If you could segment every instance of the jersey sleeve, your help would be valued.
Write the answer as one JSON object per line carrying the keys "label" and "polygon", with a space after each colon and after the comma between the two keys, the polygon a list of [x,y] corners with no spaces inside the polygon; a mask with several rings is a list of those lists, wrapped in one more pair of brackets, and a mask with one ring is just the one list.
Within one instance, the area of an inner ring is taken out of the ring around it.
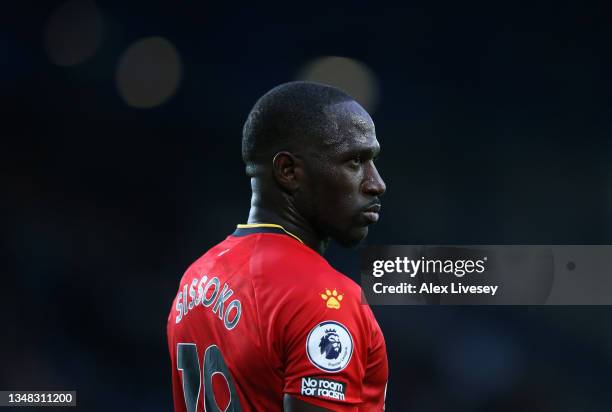
{"label": "jersey sleeve", "polygon": [[[314,283],[292,291],[289,300],[283,302],[286,306],[279,311],[273,327],[281,356],[279,362],[283,372],[283,392],[303,401],[336,411],[382,410],[382,393],[384,384],[374,377],[377,373],[386,375],[386,354],[381,333],[373,329],[370,308],[361,304],[360,289],[354,284],[335,287],[332,280],[328,287]],[[366,404],[378,406],[364,410]],[[375,359],[371,355],[377,352],[379,356]],[[373,374],[374,379],[368,378],[368,373]]]}
{"label": "jersey sleeve", "polygon": [[362,401],[362,384],[367,362],[363,348],[369,345],[364,335],[357,329],[358,314],[348,309],[322,311],[305,304],[301,311],[295,314],[294,320],[288,322],[284,338],[285,342],[284,383],[283,392],[310,403],[340,411],[357,411]]}
{"label": "jersey sleeve", "polygon": [[269,361],[278,375],[282,392],[305,402],[335,411],[383,411],[384,392],[387,376],[387,364],[384,340],[370,309],[367,305],[362,304],[361,289],[358,285],[333,269],[321,257],[317,260],[299,253],[288,253],[277,248],[276,253],[285,252],[282,257],[272,260],[269,251],[265,263],[252,265],[254,275],[253,282],[259,310],[262,339],[268,349]]}

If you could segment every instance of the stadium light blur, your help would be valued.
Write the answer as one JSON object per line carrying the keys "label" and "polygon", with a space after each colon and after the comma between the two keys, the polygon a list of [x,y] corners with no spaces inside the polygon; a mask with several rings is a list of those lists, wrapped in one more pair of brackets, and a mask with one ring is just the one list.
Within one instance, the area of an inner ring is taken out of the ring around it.
{"label": "stadium light blur", "polygon": [[179,54],[175,47],[167,39],[160,37],[148,37],[139,40],[128,47],[120,59],[116,77],[117,85],[120,95],[129,106],[137,108],[151,108],[162,104],[175,94],[181,79],[182,66]]}
{"label": "stadium light blur", "polygon": [[298,75],[298,80],[303,80],[314,81],[327,84],[338,87],[344,90],[356,99],[364,108],[370,112],[374,112],[379,100],[379,82],[374,72],[363,63],[356,60],[344,57],[330,56],[318,58],[305,65]]}
{"label": "stadium light blur", "polygon": [[104,22],[102,14],[94,2],[90,0],[71,0],[59,6],[48,18],[45,25],[43,37],[44,47],[48,56],[52,63],[62,66],[71,66],[84,62],[95,54],[102,40]]}

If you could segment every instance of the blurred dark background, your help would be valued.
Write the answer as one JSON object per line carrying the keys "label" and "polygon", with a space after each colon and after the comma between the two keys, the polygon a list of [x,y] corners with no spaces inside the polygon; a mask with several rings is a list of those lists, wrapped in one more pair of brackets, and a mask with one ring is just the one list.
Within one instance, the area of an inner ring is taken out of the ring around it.
{"label": "blurred dark background", "polygon": [[[279,83],[301,78],[325,81],[345,87],[372,113],[383,150],[378,165],[388,187],[382,217],[366,242],[373,244],[608,244],[612,241],[610,141],[611,132],[612,6],[609,2],[414,2],[390,8],[364,1],[317,3],[277,3],[248,8],[217,2],[93,2],[84,0],[36,2],[28,0],[7,4],[0,20],[0,85],[2,93],[2,249],[5,254],[1,292],[4,324],[1,342],[0,389],[77,389],[80,409],[90,411],[171,410],[170,366],[165,337],[166,320],[180,277],[188,264],[246,220],[251,192],[240,157],[241,127],[251,106],[260,95]],[[390,364],[387,411],[606,411],[612,408],[612,310],[607,307],[398,307],[373,307],[387,340]],[[332,264],[358,281],[357,252],[332,247],[327,256]]]}

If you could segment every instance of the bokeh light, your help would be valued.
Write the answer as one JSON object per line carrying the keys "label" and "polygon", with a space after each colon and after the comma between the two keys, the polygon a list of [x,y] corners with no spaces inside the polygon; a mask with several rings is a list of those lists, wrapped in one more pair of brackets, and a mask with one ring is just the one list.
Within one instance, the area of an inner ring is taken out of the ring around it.
{"label": "bokeh light", "polygon": [[44,31],[44,46],[49,58],[54,64],[62,66],[70,66],[82,63],[94,55],[101,44],[104,24],[102,14],[94,2],[90,0],[71,0],[59,6],[47,19]]}
{"label": "bokeh light", "polygon": [[379,100],[379,82],[373,71],[363,63],[353,59],[342,57],[330,56],[315,59],[306,65],[297,76],[299,80],[303,80],[314,81],[331,85],[340,88],[348,93],[356,99],[364,108],[370,112],[375,110]]}
{"label": "bokeh light", "polygon": [[128,105],[137,108],[149,108],[157,106],[168,100],[177,91],[181,78],[182,66],[179,54],[175,47],[167,39],[160,37],[149,37],[138,40],[125,51],[120,60],[117,72],[117,85],[120,94]]}

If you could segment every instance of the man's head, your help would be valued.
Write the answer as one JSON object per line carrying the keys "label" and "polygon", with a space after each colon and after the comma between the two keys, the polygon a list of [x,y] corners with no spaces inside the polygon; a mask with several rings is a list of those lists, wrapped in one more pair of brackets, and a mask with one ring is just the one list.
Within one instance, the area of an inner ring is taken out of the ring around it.
{"label": "man's head", "polygon": [[384,192],[385,186],[373,162],[380,150],[372,120],[366,111],[351,97],[339,89],[321,84],[309,82],[291,82],[276,87],[260,98],[251,111],[243,128],[242,155],[246,164],[247,174],[282,192],[285,205],[276,205],[296,213],[312,227],[320,238],[331,238],[346,246],[356,245],[367,235],[368,225],[378,220],[379,198]]}

